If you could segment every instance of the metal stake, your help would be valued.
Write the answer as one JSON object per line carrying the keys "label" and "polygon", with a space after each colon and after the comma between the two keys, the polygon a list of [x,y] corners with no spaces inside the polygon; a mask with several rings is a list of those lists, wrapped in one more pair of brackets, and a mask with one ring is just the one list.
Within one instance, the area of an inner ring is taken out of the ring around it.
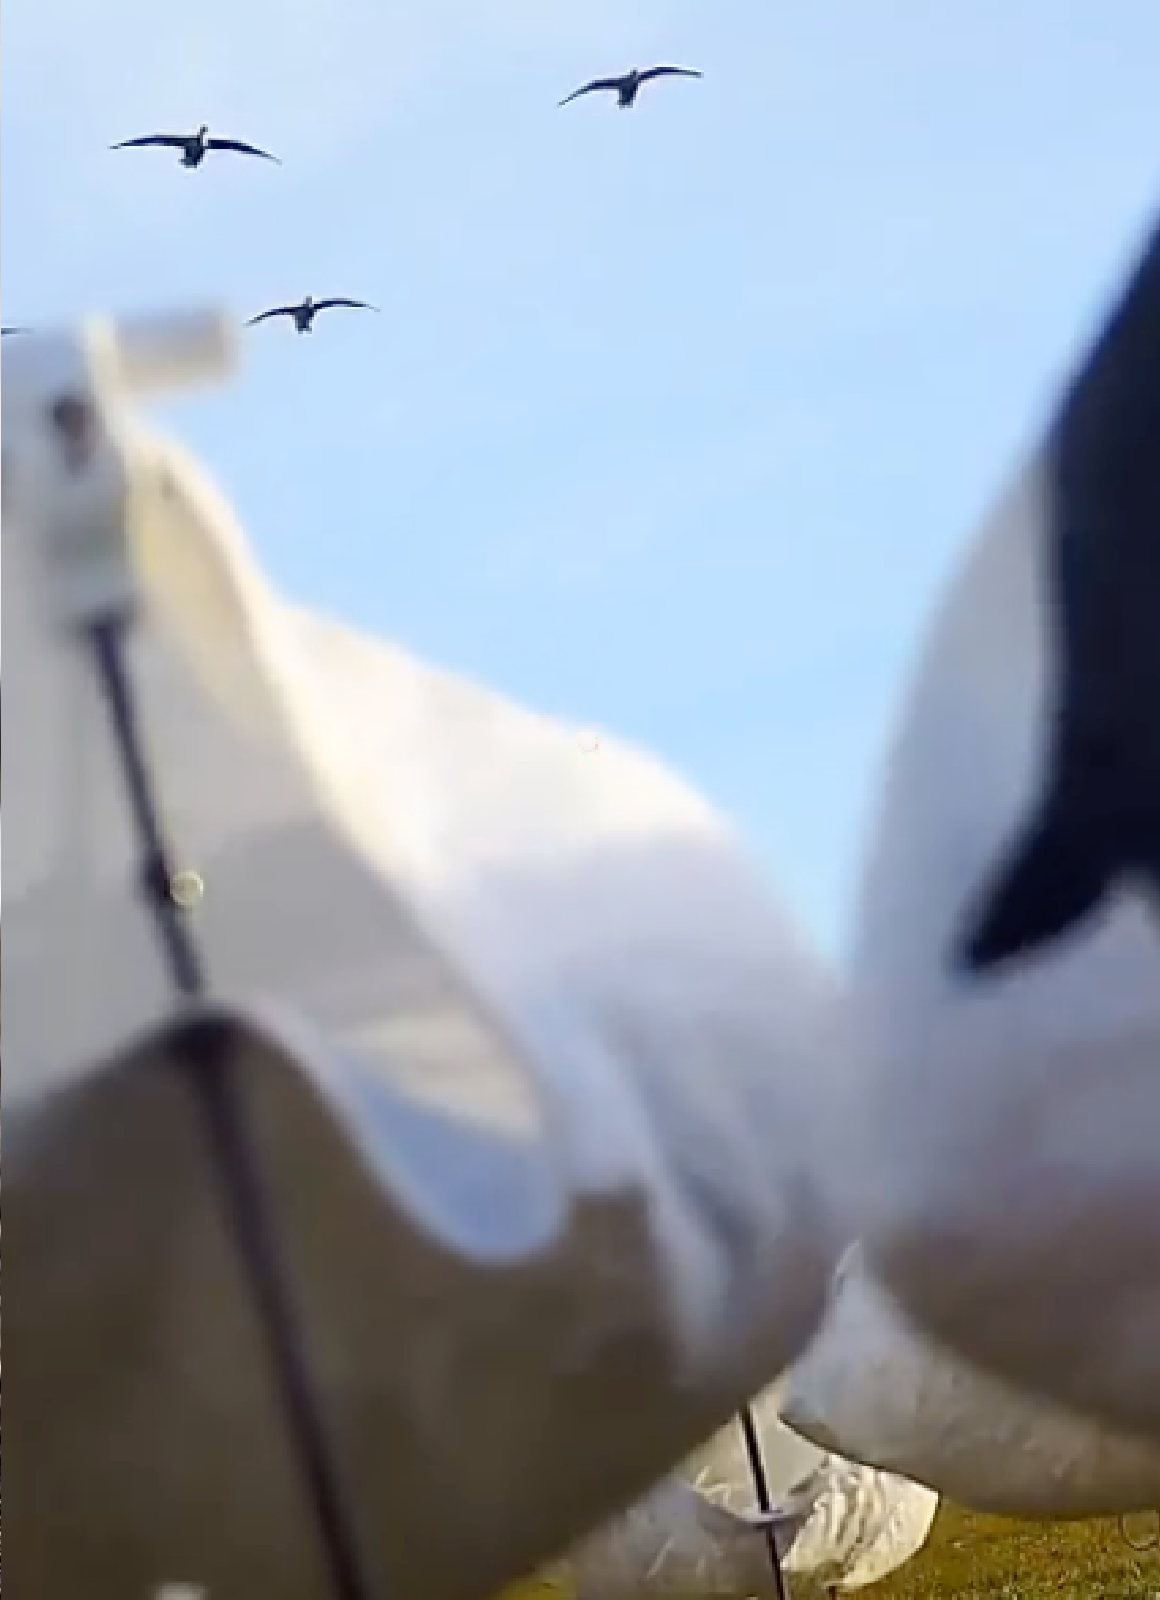
{"label": "metal stake", "polygon": [[[292,1443],[297,1450],[337,1600],[371,1600],[372,1593],[349,1508],[341,1492],[339,1467],[330,1443],[279,1247],[278,1231],[227,1051],[221,1041],[208,1038],[185,1043],[178,1060],[199,1110],[226,1217],[249,1285],[268,1351]],[[86,625],[82,633],[91,651],[121,764],[129,807],[141,844],[142,885],[176,990],[187,999],[203,998],[209,990],[205,970],[173,882],[180,877],[168,857],[123,651],[132,616],[124,610]]]}
{"label": "metal stake", "polygon": [[765,1531],[777,1600],[790,1600],[788,1585],[777,1546],[776,1533],[772,1520],[773,1507],[759,1431],[752,1407],[746,1405],[740,1413],[739,1418],[748,1462],[753,1480],[758,1509],[766,1520]]}

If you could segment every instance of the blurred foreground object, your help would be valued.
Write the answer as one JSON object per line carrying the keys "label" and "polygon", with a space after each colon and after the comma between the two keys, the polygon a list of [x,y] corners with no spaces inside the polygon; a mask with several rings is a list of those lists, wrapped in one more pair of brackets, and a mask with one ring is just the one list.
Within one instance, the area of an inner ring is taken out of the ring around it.
{"label": "blurred foreground object", "polygon": [[874,1272],[916,1320],[972,1363],[1160,1443],[1160,226],[1155,224],[1104,329],[1011,492],[978,536],[937,617],[902,716],[856,920],[851,1019],[866,1055],[849,1164],[835,1163],[852,1181],[849,1199]]}
{"label": "blurred foreground object", "polygon": [[563,727],[281,600],[262,579],[228,506],[195,461],[132,415],[133,398],[228,373],[236,333],[221,319],[196,317],[14,340],[3,358],[3,546],[10,763],[3,1117],[9,1132],[9,1580],[23,1600],[130,1599],[169,1584],[267,1600],[484,1597],[552,1555],[669,1468],[796,1356],[816,1327],[836,1248],[810,1177],[819,1168],[813,1112],[832,1075],[831,1008],[757,875],[703,801],[651,761],[605,737],[595,761]]}
{"label": "blurred foreground object", "polygon": [[686,1463],[681,1473],[665,1480],[632,1508],[580,1543],[564,1567],[580,1600],[685,1600],[700,1595],[724,1600],[778,1600],[797,1589],[790,1581],[780,1590],[772,1573],[767,1544],[771,1529],[786,1578],[810,1578],[836,1596],[873,1584],[908,1562],[925,1544],[938,1508],[939,1494],[927,1487],[814,1447],[791,1431],[779,1417],[779,1385],[755,1401],[751,1411],[762,1445],[773,1515],[760,1516],[755,1509],[753,1480],[741,1429],[736,1423],[719,1432]]}
{"label": "blurred foreground object", "polygon": [[1160,1504],[1160,1446],[972,1366],[943,1344],[928,1338],[867,1269],[862,1248],[854,1244],[839,1263],[829,1305],[820,1330],[778,1386],[781,1419],[821,1447],[937,1488],[946,1496],[973,1510],[1026,1518],[1079,1519],[1139,1511]]}
{"label": "blurred foreground object", "polygon": [[972,1367],[921,1333],[866,1270],[863,1250],[854,1244],[839,1262],[821,1329],[783,1378],[751,1407],[761,1443],[774,1518],[757,1516],[753,1476],[737,1423],[722,1430],[635,1506],[580,1542],[563,1568],[582,1600],[687,1600],[688,1596],[778,1597],[766,1549],[770,1522],[786,1575],[813,1577],[836,1595],[874,1583],[910,1560],[926,1542],[942,1492],[973,1508],[1027,1518],[1088,1518],[1120,1512],[1130,1541],[1141,1511],[1160,1502],[1160,1449]]}

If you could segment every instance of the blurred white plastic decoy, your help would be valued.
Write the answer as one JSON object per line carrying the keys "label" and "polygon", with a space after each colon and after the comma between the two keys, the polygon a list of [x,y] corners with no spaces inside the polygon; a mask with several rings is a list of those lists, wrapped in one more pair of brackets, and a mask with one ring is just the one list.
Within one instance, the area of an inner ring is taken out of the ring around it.
{"label": "blurred white plastic decoy", "polygon": [[[52,1600],[84,1594],[95,1567],[108,1594],[146,1595],[178,1581],[217,1594],[317,1600],[329,1575],[342,1595],[484,1596],[543,1561],[674,1465],[801,1351],[817,1324],[836,1250],[817,1191],[814,1110],[830,1076],[829,1005],[759,876],[710,807],[656,763],[606,737],[593,756],[563,727],[282,601],[259,574],[228,506],[191,457],[135,421],[135,393],[228,369],[234,334],[218,318],[32,334],[4,351],[3,559],[10,760],[3,1117],[9,1134],[10,1446],[23,1468],[9,1484],[9,1564],[14,1591]],[[281,1249],[263,1251],[245,1139],[262,1174]],[[149,792],[157,799],[166,861],[142,853]],[[129,811],[129,751],[148,763],[141,814]]]}
{"label": "blurred white plastic decoy", "polygon": [[950,1499],[979,1511],[1019,1517],[1073,1518],[1130,1513],[1160,1506],[1160,1448],[976,1369],[925,1336],[867,1270],[861,1246],[853,1246],[838,1265],[831,1302],[818,1334],[778,1386],[779,1412],[786,1423],[819,1446],[936,1487]]}
{"label": "blurred white plastic decoy", "polygon": [[938,1508],[939,1494],[927,1487],[814,1447],[788,1429],[778,1416],[780,1397],[776,1387],[758,1399],[751,1409],[761,1444],[773,1513],[756,1512],[754,1478],[738,1425],[719,1431],[686,1465],[622,1515],[580,1543],[561,1570],[580,1600],[630,1600],[648,1595],[660,1600],[718,1596],[739,1600],[780,1600],[769,1548],[771,1532],[785,1578],[810,1577],[836,1596],[875,1583],[906,1563],[925,1544]]}
{"label": "blurred white plastic decoy", "polygon": [[850,1213],[884,1282],[913,1315],[964,1356],[1021,1384],[1160,1442],[1160,226],[1155,227],[1106,328],[1068,393],[1046,440],[972,550],[935,624],[902,719],[857,917],[852,998],[865,1067],[850,1159]]}
{"label": "blurred white plastic decoy", "polygon": [[[785,1575],[809,1575],[839,1593],[877,1581],[909,1560],[926,1542],[940,1493],[977,1510],[1019,1517],[1072,1518],[1136,1512],[1160,1505],[1160,1450],[979,1371],[924,1337],[867,1271],[862,1248],[855,1244],[841,1258],[821,1330],[783,1378],[754,1405],[771,1497],[778,1508],[772,1527]],[[684,1468],[578,1546],[562,1569],[582,1600],[633,1600],[634,1595],[778,1597],[768,1549],[768,1522],[755,1514],[756,1486],[739,1427],[721,1430]]]}

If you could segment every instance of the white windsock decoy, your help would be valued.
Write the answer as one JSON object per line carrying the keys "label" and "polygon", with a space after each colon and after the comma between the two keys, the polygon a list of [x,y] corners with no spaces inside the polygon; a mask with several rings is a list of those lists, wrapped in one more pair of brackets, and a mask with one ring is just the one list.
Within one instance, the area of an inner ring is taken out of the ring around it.
{"label": "white windsock decoy", "polygon": [[853,975],[857,1033],[866,1053],[859,1124],[868,1134],[850,1208],[877,1272],[912,1314],[970,1361],[1160,1442],[1160,226],[1042,444],[971,551],[937,618],[901,722],[857,917]]}
{"label": "white windsock decoy", "polygon": [[737,1423],[719,1432],[684,1465],[620,1516],[580,1543],[561,1567],[560,1575],[579,1600],[688,1600],[692,1596],[713,1596],[717,1600],[782,1600],[768,1545],[772,1535],[786,1588],[797,1578],[809,1578],[835,1597],[874,1584],[907,1563],[925,1544],[938,1508],[939,1495],[930,1488],[815,1447],[788,1429],[778,1416],[780,1397],[776,1386],[754,1402],[752,1410],[773,1510],[765,1515],[756,1512],[753,1472]]}
{"label": "white windsock decoy", "polygon": [[1127,1514],[1160,1506],[1160,1447],[987,1374],[926,1337],[867,1270],[861,1246],[853,1246],[838,1266],[831,1303],[818,1334],[778,1386],[779,1409],[784,1422],[819,1446],[938,1488],[947,1497],[974,1510],[1015,1517],[1076,1518]]}
{"label": "white windsock decoy", "polygon": [[[140,427],[126,402],[131,380],[173,378],[172,326],[162,325],[28,336],[5,351],[3,555],[10,761],[3,1116],[8,1131],[10,1446],[23,1466],[9,1486],[9,1574],[16,1593],[75,1600],[99,1569],[103,1592],[140,1597],[177,1583],[211,1596],[423,1595],[428,1600],[484,1600],[642,1492],[799,1354],[817,1325],[836,1251],[815,1184],[814,1106],[829,1073],[829,1005],[760,877],[709,806],[655,762],[605,736],[595,757],[561,725],[285,602],[266,583],[227,504],[191,457]],[[225,334],[213,323],[202,346],[186,326],[185,367],[224,358]]]}

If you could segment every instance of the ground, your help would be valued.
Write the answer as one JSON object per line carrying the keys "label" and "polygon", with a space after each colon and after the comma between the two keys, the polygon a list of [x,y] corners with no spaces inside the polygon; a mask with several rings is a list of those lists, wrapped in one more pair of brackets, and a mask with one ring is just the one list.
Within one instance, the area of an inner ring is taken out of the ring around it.
{"label": "ground", "polygon": [[[924,1552],[892,1578],[863,1591],[867,1600],[1049,1600],[1160,1600],[1160,1547],[1141,1554],[1128,1547],[1116,1520],[1075,1523],[1026,1523],[968,1513],[949,1505],[941,1511]],[[528,1586],[510,1593],[504,1600],[551,1600],[553,1592],[545,1586]],[[792,1587],[791,1600],[816,1600],[816,1592],[797,1582]],[[1148,1536],[1156,1530],[1143,1519],[1132,1530],[1133,1538]]]}
{"label": "ground", "polygon": [[1074,1523],[1021,1523],[993,1517],[975,1516],[949,1506],[942,1511],[924,1552],[894,1577],[866,1592],[868,1600],[1015,1600],[1147,1600],[1160,1600],[1160,1551],[1138,1554],[1127,1545],[1115,1520]]}

